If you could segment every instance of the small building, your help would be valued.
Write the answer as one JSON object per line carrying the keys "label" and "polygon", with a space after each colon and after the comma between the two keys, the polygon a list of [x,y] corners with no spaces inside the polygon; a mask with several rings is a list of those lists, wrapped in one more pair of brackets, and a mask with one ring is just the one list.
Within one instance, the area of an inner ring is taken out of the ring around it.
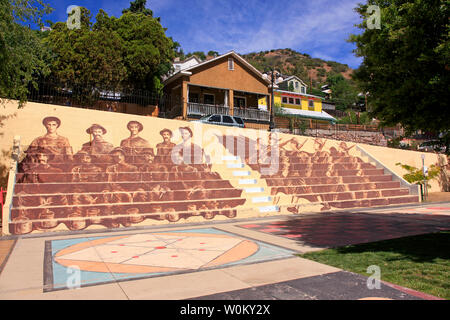
{"label": "small building", "polygon": [[280,90],[289,91],[297,93],[306,94],[307,92],[307,87],[306,83],[296,76],[288,76],[280,75],[282,76],[277,79],[277,84]]}
{"label": "small building", "polygon": [[174,64],[174,72],[166,77],[163,81],[165,95],[169,97],[170,102],[165,104],[165,110],[162,110],[168,118],[196,119],[209,114],[219,114],[239,116],[244,119],[248,127],[261,128],[268,128],[270,117],[270,108],[261,111],[257,103],[261,98],[270,101],[270,81],[261,73],[243,58],[233,51],[224,54],[207,61],[201,62],[197,59],[193,58]]}

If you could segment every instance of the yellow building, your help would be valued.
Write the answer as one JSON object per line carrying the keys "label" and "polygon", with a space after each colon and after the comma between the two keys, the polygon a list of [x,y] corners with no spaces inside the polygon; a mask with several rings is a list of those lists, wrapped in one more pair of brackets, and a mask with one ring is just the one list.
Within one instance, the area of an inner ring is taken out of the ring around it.
{"label": "yellow building", "polygon": [[[297,116],[300,118],[310,119],[329,122],[336,122],[336,119],[322,110],[322,102],[323,98],[317,96],[281,90],[274,90],[274,104],[275,108],[280,107],[279,112],[284,114]],[[259,105],[263,107],[268,105],[266,98],[259,99]]]}

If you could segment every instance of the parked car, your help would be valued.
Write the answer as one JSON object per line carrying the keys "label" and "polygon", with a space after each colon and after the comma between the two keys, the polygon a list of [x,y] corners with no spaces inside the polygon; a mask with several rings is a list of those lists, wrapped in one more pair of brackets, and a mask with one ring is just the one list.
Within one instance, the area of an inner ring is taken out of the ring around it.
{"label": "parked car", "polygon": [[417,148],[420,151],[428,151],[445,152],[446,150],[446,146],[442,144],[439,140],[428,140],[430,141],[426,141],[420,144]]}
{"label": "parked car", "polygon": [[210,124],[222,125],[227,126],[231,126],[236,127],[245,128],[245,124],[242,118],[235,116],[223,115],[217,114],[213,114],[211,115],[203,116],[203,117],[195,121]]}

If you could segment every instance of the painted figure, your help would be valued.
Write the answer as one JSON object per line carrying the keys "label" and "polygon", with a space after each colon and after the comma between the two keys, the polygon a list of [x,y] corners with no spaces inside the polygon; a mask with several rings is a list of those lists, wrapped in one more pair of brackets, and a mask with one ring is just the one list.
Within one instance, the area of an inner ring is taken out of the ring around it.
{"label": "painted figure", "polygon": [[128,163],[141,163],[145,161],[144,154],[154,154],[153,149],[150,145],[148,141],[139,136],[139,133],[143,130],[143,126],[140,122],[136,121],[130,121],[127,125],[127,127],[130,132],[130,137],[122,140],[120,145],[126,154]]}
{"label": "painted figure", "polygon": [[171,139],[173,135],[171,130],[167,129],[164,129],[160,131],[160,135],[162,136],[163,140],[163,142],[159,143],[156,145],[157,153],[157,158],[156,162],[168,164],[172,164],[171,155],[172,148],[175,147],[175,143],[171,142]]}
{"label": "painted figure", "polygon": [[85,131],[90,135],[92,135],[93,139],[86,143],[82,144],[82,150],[87,152],[92,155],[96,155],[100,162],[108,162],[109,158],[107,156],[114,148],[112,144],[104,140],[104,136],[108,131],[102,126],[98,124],[94,124]]}
{"label": "painted figure", "polygon": [[196,144],[192,143],[192,139],[193,135],[192,130],[188,127],[181,127],[179,128],[181,135],[183,141],[179,144],[175,146],[173,151],[181,153],[183,160],[184,164],[199,164],[204,163],[204,153],[202,148]]}
{"label": "painted figure", "polygon": [[91,155],[86,151],[79,151],[75,156],[75,161],[80,164],[72,168],[71,172],[72,174],[72,182],[92,182],[103,181],[102,177],[103,169],[93,164],[92,165],[92,160],[96,158]]}
{"label": "painted figure", "polygon": [[48,132],[44,135],[33,140],[30,145],[27,151],[27,154],[31,155],[35,153],[38,148],[47,150],[50,154],[54,155],[52,161],[62,163],[65,161],[72,161],[72,148],[67,138],[59,135],[57,131],[61,124],[60,118],[55,117],[45,117],[42,122]]}
{"label": "painted figure", "polygon": [[50,182],[61,181],[62,177],[62,170],[51,165],[47,162],[54,160],[53,159],[55,155],[49,152],[48,150],[40,148],[36,148],[34,152],[34,156],[36,164],[32,166],[28,167],[23,176],[19,182],[22,183],[43,183]]}
{"label": "painted figure", "polygon": [[110,156],[111,154],[114,164],[107,167],[106,171],[108,178],[108,182],[129,181],[136,181],[137,175],[132,173],[138,173],[138,167],[125,163],[125,153],[122,148],[118,147],[111,151]]}

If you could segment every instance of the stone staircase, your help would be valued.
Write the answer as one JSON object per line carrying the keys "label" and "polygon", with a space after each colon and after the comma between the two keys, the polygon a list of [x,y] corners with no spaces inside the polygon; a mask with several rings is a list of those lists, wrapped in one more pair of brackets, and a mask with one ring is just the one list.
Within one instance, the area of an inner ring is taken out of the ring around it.
{"label": "stone staircase", "polygon": [[25,234],[34,231],[49,231],[59,226],[63,230],[83,230],[92,225],[101,225],[107,228],[129,227],[147,220],[174,222],[192,217],[201,217],[208,220],[220,215],[230,218],[237,216],[236,207],[245,203],[246,199],[242,195],[243,191],[232,186],[229,180],[222,178],[220,174],[211,170],[211,166],[204,164],[181,165],[159,163],[158,159],[146,168],[140,163],[128,163],[136,168],[140,165],[138,170],[107,173],[111,163],[100,162],[92,163],[79,173],[74,173],[74,168],[79,167],[79,163],[53,163],[47,167],[38,165],[25,172],[21,172],[16,175],[15,191],[12,201],[10,234]]}
{"label": "stone staircase", "polygon": [[[72,156],[52,153],[45,149],[26,151],[26,156],[17,166],[17,173],[10,174],[13,192],[3,217],[6,223],[2,232],[19,235],[33,232],[78,231],[89,229],[114,228],[189,222],[195,223],[213,219],[217,221],[238,218],[248,218],[281,214],[295,214],[343,209],[413,203],[419,201],[419,196],[414,194],[391,174],[356,149],[318,149],[314,152],[284,148],[282,143],[279,152],[268,164],[267,159],[272,153],[272,146],[255,141],[244,135],[247,131],[240,129],[238,135],[226,136],[213,147],[226,153],[218,163],[208,161],[192,164],[188,162],[175,163],[167,158],[151,153],[135,156],[118,147],[106,154],[94,154],[81,150]],[[234,151],[239,143],[256,146],[259,151],[255,153],[248,147],[242,155]],[[233,141],[234,145],[230,148],[222,141]],[[174,125],[184,126],[186,122],[174,121]],[[267,168],[275,166],[276,170],[269,174]],[[260,150],[268,151],[261,158]]]}
{"label": "stone staircase", "polygon": [[[379,168],[367,157],[355,150],[352,155],[347,152],[331,152],[321,151],[314,153],[300,152],[302,153],[280,150],[278,163],[276,165],[279,169],[276,174],[263,174],[263,168],[268,166],[249,154],[245,154],[246,162],[252,170],[260,173],[259,178],[265,180],[274,205],[283,213],[298,213],[311,211],[326,211],[331,210],[404,204],[420,202],[418,195],[410,194],[410,189],[402,186],[400,181],[395,181],[392,174],[386,174],[384,168]],[[238,136],[234,144],[238,144],[239,139],[244,139],[247,145],[251,144],[248,138]],[[259,149],[268,147],[263,145]]]}

